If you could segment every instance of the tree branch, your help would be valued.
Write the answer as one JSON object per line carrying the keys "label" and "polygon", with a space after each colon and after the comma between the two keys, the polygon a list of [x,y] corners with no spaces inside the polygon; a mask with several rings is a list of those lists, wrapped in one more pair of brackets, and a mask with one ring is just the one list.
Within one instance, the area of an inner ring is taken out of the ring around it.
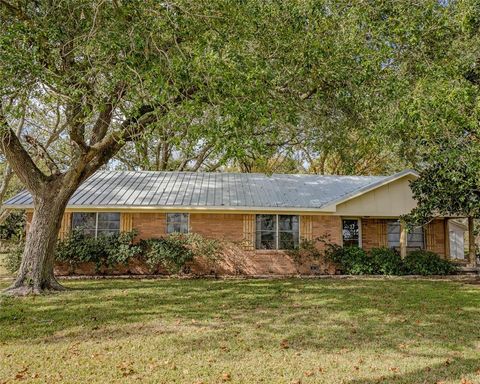
{"label": "tree branch", "polygon": [[19,139],[13,130],[9,127],[5,116],[0,111],[0,143],[2,150],[6,157],[8,162],[23,184],[32,192],[36,192],[41,189],[43,185],[46,181],[47,177],[36,165],[28,153],[21,144]]}
{"label": "tree branch", "polygon": [[37,156],[45,161],[45,163],[51,172],[52,174],[59,175],[61,172],[58,166],[49,154],[45,147],[36,139],[33,137],[29,135],[25,135],[25,139],[27,143],[34,147],[37,153]]}
{"label": "tree branch", "polygon": [[114,91],[109,99],[105,101],[103,110],[101,111],[93,129],[91,138],[90,145],[94,145],[104,138],[112,121],[113,111],[115,107],[116,102],[121,99],[125,92],[125,88],[123,84],[119,84]]}

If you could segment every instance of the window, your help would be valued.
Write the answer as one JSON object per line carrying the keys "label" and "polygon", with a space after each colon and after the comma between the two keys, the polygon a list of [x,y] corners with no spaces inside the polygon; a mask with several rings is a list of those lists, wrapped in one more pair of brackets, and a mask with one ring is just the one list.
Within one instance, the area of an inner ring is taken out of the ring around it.
{"label": "window", "polygon": [[73,213],[72,218],[72,229],[81,229],[84,234],[94,236],[96,235],[96,213],[85,213]]}
{"label": "window", "polygon": [[268,215],[262,214],[256,216],[256,249],[293,249],[299,246],[299,217],[294,215]]}
{"label": "window", "polygon": [[355,219],[346,219],[342,221],[343,245],[344,246],[353,246],[360,247],[360,227],[359,220]]}
{"label": "window", "polygon": [[420,226],[415,228],[410,232],[407,235],[407,245],[409,248],[413,248],[424,249],[424,233],[423,228],[424,227]]}
{"label": "window", "polygon": [[400,243],[401,227],[399,222],[389,222],[387,225],[387,231],[388,247],[391,248],[396,248],[400,247]]}
{"label": "window", "polygon": [[256,215],[256,249],[276,249],[277,237],[277,228],[276,215]]}
{"label": "window", "polygon": [[120,213],[116,212],[75,212],[72,216],[72,229],[78,229],[82,230],[84,234],[94,237],[109,235],[121,232],[120,231]]}
{"label": "window", "polygon": [[278,245],[278,249],[294,249],[298,247],[299,241],[299,217],[290,215],[278,215],[278,239],[279,243]]}
{"label": "window", "polygon": [[452,259],[458,259],[462,260],[465,259],[465,236],[464,231],[458,229],[453,227],[451,227],[449,231],[450,245],[450,255]]}
{"label": "window", "polygon": [[[389,222],[387,225],[388,247],[392,248],[396,248],[400,247],[400,241],[401,229],[400,222]],[[423,227],[420,226],[415,228],[407,234],[407,248],[413,248],[424,249],[424,234]]]}
{"label": "window", "polygon": [[189,233],[189,217],[188,213],[167,213],[166,217],[167,227],[167,234],[174,233]]}

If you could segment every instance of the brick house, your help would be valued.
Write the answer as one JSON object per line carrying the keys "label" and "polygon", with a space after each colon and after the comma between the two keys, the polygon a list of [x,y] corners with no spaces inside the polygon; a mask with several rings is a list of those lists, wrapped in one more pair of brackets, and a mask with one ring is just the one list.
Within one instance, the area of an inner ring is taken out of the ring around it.
{"label": "brick house", "polygon": [[[355,245],[368,250],[375,247],[390,247],[398,249],[403,256],[411,249],[427,249],[447,258],[451,257],[450,230],[455,223],[449,218],[440,218],[408,234],[399,220],[400,216],[409,212],[415,205],[408,183],[416,177],[415,172],[407,170],[390,176],[331,176],[309,175],[213,173],[126,171],[100,171],[92,176],[78,189],[69,202],[62,223],[60,237],[64,237],[73,228],[80,227],[92,236],[136,229],[139,239],[157,238],[173,232],[194,232],[236,244],[235,256],[240,267],[226,261],[219,273],[272,274],[310,273],[317,270],[310,262],[298,267],[289,255],[288,249],[298,247],[302,240],[321,238],[340,245]],[[27,223],[31,218],[33,205],[30,194],[24,191],[6,202],[6,208],[27,210]],[[459,250],[457,235],[455,245],[455,260],[462,262],[465,258]],[[458,224],[454,228],[458,232]]]}

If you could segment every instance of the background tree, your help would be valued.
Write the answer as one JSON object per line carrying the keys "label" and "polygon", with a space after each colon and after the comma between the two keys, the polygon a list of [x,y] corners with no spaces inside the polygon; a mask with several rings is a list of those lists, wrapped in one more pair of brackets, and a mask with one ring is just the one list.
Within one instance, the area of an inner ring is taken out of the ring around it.
{"label": "background tree", "polygon": [[479,113],[480,79],[478,66],[480,55],[480,9],[475,1],[438,3],[432,10],[433,19],[426,18],[421,29],[407,23],[403,26],[412,32],[411,37],[406,43],[397,38],[395,45],[412,54],[399,56],[394,62],[401,77],[396,91],[398,96],[391,100],[389,116],[393,116],[387,133],[391,140],[398,143],[399,153],[405,162],[419,171],[420,178],[412,183],[412,191],[419,205],[407,218],[410,225],[422,225],[437,216],[469,217],[469,259],[471,264],[475,264],[474,218],[478,218],[480,211],[480,142]]}

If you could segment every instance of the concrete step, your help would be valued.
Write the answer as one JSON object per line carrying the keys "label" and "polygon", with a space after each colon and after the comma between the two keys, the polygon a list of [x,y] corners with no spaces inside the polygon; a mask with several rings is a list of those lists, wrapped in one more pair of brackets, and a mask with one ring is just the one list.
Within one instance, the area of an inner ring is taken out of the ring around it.
{"label": "concrete step", "polygon": [[463,274],[469,274],[480,275],[480,267],[478,266],[474,267],[468,266],[459,266],[458,269],[459,272]]}

